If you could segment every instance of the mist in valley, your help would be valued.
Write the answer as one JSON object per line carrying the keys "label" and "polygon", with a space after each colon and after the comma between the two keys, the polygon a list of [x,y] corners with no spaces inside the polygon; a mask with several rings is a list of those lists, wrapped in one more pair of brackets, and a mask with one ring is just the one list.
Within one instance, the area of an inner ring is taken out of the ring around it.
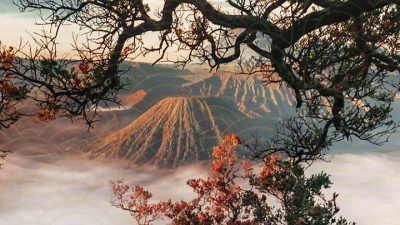
{"label": "mist in valley", "polygon": [[[205,177],[208,169],[203,165],[181,167],[175,170],[162,170],[151,168],[137,168],[129,167],[117,162],[102,162],[94,160],[84,160],[77,156],[69,156],[54,154],[34,154],[25,150],[36,147],[31,144],[27,146],[18,146],[26,151],[12,153],[6,159],[0,174],[0,196],[2,200],[0,204],[0,224],[7,225],[125,225],[136,224],[127,212],[112,207],[110,201],[112,196],[110,181],[123,179],[130,185],[140,184],[155,194],[153,199],[190,199],[193,195],[186,183],[187,179]],[[397,172],[400,168],[400,154],[396,151],[383,153],[368,151],[361,154],[350,149],[348,153],[335,155],[330,162],[318,162],[308,169],[309,174],[323,170],[332,175],[334,184],[326,195],[330,195],[333,191],[339,193],[338,203],[341,209],[340,214],[359,224],[382,224],[393,225],[397,224],[400,198],[400,176]],[[37,148],[43,148],[42,144]]]}
{"label": "mist in valley", "polygon": [[[179,200],[193,197],[191,190],[186,184],[187,179],[207,176],[207,168],[204,164],[190,163],[190,166],[182,166],[175,169],[156,169],[152,167],[136,167],[129,163],[112,157],[92,160],[85,158],[79,146],[97,142],[121,131],[135,121],[161,99],[181,90],[182,81],[174,76],[170,79],[179,80],[172,89],[171,86],[153,88],[154,81],[162,78],[156,77],[145,77],[133,89],[123,91],[125,108],[105,112],[93,130],[88,131],[82,120],[72,121],[61,118],[53,121],[41,122],[33,122],[31,118],[23,119],[10,128],[0,131],[1,148],[14,152],[6,158],[0,171],[0,200],[0,225],[131,225],[136,223],[128,212],[115,208],[111,205],[112,193],[110,186],[111,181],[122,179],[131,185],[141,184],[154,194],[154,200],[168,199]],[[339,193],[338,203],[341,209],[340,214],[360,225],[367,224],[397,225],[399,219],[398,212],[400,208],[400,176],[397,172],[400,168],[400,154],[398,150],[400,135],[396,133],[385,146],[379,147],[358,141],[337,144],[328,158],[330,162],[317,161],[308,169],[308,173],[326,172],[332,176],[333,185],[326,194],[330,196],[334,192]],[[248,139],[253,132],[261,132],[261,136],[271,133],[274,121],[283,116],[289,106],[282,96],[286,96],[276,90],[267,90],[262,97],[255,100],[264,102],[270,111],[254,107],[260,104],[238,98],[235,100],[243,106],[240,111],[230,104],[210,103],[212,118],[222,135],[230,132],[245,131],[238,134]],[[228,94],[238,92],[233,90],[242,90],[237,84],[248,85],[222,76],[212,77],[212,79],[227,79],[223,82],[214,82],[226,85],[207,95],[215,95],[222,93],[220,99],[227,100]],[[201,85],[193,86],[192,91],[205,95],[200,88],[209,85],[206,80]],[[136,136],[128,132],[122,132],[126,140],[137,143]],[[272,115],[261,119],[242,119],[258,114]],[[198,78],[185,76],[185,80],[195,80]],[[206,122],[211,118],[201,118],[199,121]],[[194,109],[186,115],[199,113]],[[399,115],[398,110],[394,110],[394,116]],[[148,120],[158,120],[150,115]],[[164,132],[174,132],[178,127]],[[165,125],[157,124],[160,128],[164,129]],[[227,115],[239,115],[243,116],[227,117]],[[157,151],[156,147],[147,151]],[[270,101],[271,96],[278,100]],[[117,154],[119,149],[114,145]],[[123,143],[111,142],[117,145]]]}

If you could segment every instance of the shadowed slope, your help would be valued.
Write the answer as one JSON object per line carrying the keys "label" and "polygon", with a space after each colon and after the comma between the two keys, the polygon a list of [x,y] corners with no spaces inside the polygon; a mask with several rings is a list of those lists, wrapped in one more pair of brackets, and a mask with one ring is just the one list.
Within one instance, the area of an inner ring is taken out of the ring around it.
{"label": "shadowed slope", "polygon": [[250,117],[255,118],[270,115],[281,117],[289,115],[290,110],[294,100],[292,95],[286,88],[272,85],[264,87],[262,80],[254,76],[250,76],[239,74],[234,74],[227,72],[219,71],[218,73],[199,81],[183,85],[192,94],[200,96],[213,96],[222,98],[228,101],[232,101],[240,111]]}

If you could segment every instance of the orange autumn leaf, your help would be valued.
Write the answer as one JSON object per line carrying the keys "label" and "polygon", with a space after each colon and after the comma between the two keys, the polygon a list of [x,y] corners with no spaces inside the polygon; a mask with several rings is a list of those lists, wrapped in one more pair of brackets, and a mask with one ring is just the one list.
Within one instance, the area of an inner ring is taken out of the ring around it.
{"label": "orange autumn leaf", "polygon": [[83,62],[79,64],[78,67],[79,71],[84,74],[86,74],[90,72],[90,67],[88,63]]}

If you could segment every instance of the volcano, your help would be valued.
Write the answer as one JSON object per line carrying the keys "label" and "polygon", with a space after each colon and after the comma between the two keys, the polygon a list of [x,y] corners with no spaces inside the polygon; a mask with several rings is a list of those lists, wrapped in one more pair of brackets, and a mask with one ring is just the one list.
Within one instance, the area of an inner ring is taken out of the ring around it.
{"label": "volcano", "polygon": [[[108,136],[90,142],[84,146],[85,155],[89,158],[101,158],[105,159],[116,158],[123,159],[138,165],[150,164],[160,167],[174,167],[191,162],[198,161],[210,158],[211,149],[222,137],[229,126],[245,116],[238,111],[233,110],[227,106],[225,107],[222,101],[216,98],[205,98],[182,96],[171,96],[160,101],[126,127],[113,133]],[[224,116],[214,117],[216,114]]]}

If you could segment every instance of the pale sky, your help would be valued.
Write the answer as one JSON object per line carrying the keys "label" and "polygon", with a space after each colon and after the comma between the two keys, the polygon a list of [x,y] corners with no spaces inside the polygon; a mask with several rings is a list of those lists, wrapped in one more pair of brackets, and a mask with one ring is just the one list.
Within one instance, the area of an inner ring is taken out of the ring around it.
{"label": "pale sky", "polygon": [[[31,13],[21,13],[16,6],[12,4],[12,0],[0,0],[0,26],[2,29],[0,36],[0,42],[6,46],[17,46],[21,43],[33,42],[31,35],[37,32],[40,33],[43,27],[35,24],[35,22],[40,22],[40,20],[35,12]],[[57,41],[59,44],[57,48],[60,56],[66,53],[70,53],[73,36],[78,33],[78,27],[70,25],[71,26],[64,26],[59,35]],[[162,7],[163,0],[143,0],[148,3],[152,10]],[[155,33],[145,34],[145,40],[149,43],[158,43],[158,37]],[[146,58],[141,57],[137,59],[137,61],[152,62],[157,58],[158,54],[148,55]],[[180,54],[174,51],[169,51],[168,55],[172,58],[175,57]],[[222,4],[223,0],[213,0],[217,4]]]}

